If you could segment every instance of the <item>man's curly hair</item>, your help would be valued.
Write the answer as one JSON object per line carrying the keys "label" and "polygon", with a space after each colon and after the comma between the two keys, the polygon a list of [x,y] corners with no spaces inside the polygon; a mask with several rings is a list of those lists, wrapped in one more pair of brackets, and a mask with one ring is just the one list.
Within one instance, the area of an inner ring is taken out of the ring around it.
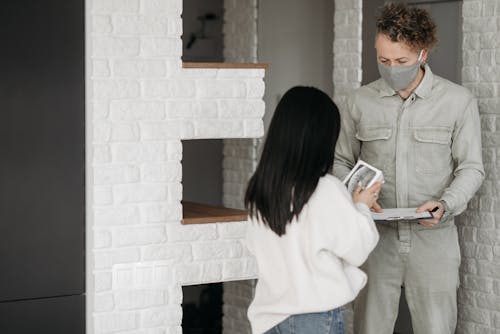
{"label": "man's curly hair", "polygon": [[377,33],[382,33],[389,37],[392,42],[402,42],[409,46],[414,51],[419,51],[423,49],[431,49],[437,43],[436,30],[436,26],[427,11],[421,8],[411,7],[401,3],[386,3],[380,10],[377,20]]}

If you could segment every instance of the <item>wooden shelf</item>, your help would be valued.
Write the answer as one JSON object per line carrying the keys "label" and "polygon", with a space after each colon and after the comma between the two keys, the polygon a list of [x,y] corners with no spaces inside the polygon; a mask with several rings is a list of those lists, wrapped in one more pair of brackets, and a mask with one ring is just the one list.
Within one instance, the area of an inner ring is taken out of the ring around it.
{"label": "wooden shelf", "polygon": [[198,62],[183,62],[183,68],[197,68],[206,69],[210,68],[214,69],[221,68],[244,69],[267,69],[269,64],[259,63],[218,63]]}
{"label": "wooden shelf", "polygon": [[209,223],[232,222],[247,221],[247,211],[222,207],[219,207],[205,204],[182,201],[183,209],[183,217],[182,224],[202,224]]}

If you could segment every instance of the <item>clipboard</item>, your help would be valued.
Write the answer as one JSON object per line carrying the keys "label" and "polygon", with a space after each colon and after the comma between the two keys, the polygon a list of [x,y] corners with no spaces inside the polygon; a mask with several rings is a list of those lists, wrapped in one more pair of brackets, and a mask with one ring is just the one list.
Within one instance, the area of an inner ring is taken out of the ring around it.
{"label": "clipboard", "polygon": [[394,222],[404,220],[414,220],[416,221],[426,219],[432,219],[433,217],[432,212],[426,211],[419,213],[415,212],[417,208],[395,208],[391,209],[383,209],[382,213],[371,212],[372,219],[376,222]]}

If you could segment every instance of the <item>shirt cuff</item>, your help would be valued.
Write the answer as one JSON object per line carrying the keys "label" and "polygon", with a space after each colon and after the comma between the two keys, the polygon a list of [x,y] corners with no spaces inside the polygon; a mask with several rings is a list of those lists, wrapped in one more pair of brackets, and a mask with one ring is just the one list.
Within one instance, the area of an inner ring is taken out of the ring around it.
{"label": "shirt cuff", "polygon": [[444,222],[448,220],[452,216],[449,205],[448,205],[446,201],[442,199],[440,199],[439,202],[443,205],[444,209],[444,212],[441,218],[440,217],[440,222]]}
{"label": "shirt cuff", "polygon": [[446,201],[442,199],[438,201],[443,205],[445,212],[449,212],[450,210],[450,209]]}
{"label": "shirt cuff", "polygon": [[355,203],[356,208],[361,212],[370,214],[370,209],[366,204],[361,202],[356,202],[358,203]]}

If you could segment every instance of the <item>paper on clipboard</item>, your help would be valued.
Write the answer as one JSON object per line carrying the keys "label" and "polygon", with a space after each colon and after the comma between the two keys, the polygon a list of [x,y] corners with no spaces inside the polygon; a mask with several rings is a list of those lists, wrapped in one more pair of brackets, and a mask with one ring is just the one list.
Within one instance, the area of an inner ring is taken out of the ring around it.
{"label": "paper on clipboard", "polygon": [[413,220],[428,219],[432,219],[433,217],[432,213],[427,211],[419,213],[415,212],[417,208],[395,208],[393,209],[383,209],[382,213],[371,212],[371,216],[375,222],[387,222],[403,220]]}

